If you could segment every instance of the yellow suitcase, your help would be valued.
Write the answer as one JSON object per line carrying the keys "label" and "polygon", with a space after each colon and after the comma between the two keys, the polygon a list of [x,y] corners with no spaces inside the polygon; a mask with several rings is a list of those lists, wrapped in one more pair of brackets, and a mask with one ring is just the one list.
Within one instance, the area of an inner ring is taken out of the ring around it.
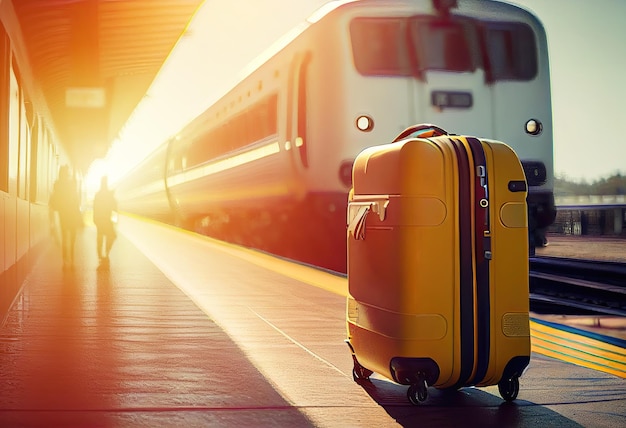
{"label": "yellow suitcase", "polygon": [[438,127],[421,125],[407,129],[393,143],[367,148],[356,157],[353,169],[353,187],[349,195],[348,218],[348,258],[347,339],[354,361],[354,379],[360,381],[376,372],[400,384],[410,385],[406,395],[414,405],[426,399],[429,386],[444,389],[458,389],[465,386],[497,385],[503,398],[509,402],[518,396],[520,377],[529,363],[530,355],[526,181],[519,159],[511,148],[502,142],[445,134]]}

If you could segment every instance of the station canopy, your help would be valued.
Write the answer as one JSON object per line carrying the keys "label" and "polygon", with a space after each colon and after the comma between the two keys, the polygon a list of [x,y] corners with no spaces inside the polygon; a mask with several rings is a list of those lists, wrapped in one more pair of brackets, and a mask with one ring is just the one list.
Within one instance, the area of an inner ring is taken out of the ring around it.
{"label": "station canopy", "polygon": [[32,67],[32,73],[49,105],[51,118],[60,141],[69,155],[73,164],[85,172],[93,160],[104,155],[147,90],[203,0],[11,0],[24,36]]}

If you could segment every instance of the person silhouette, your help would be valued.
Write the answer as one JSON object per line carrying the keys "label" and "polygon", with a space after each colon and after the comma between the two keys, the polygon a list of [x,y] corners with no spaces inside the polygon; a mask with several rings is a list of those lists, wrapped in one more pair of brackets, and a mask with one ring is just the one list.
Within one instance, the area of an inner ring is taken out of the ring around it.
{"label": "person silhouette", "polygon": [[51,211],[58,213],[59,223],[61,234],[61,242],[64,268],[72,266],[74,262],[74,250],[77,230],[82,223],[82,215],[80,209],[80,200],[77,185],[70,172],[69,166],[64,165],[60,167],[58,179],[54,184],[49,204]]}
{"label": "person silhouette", "polygon": [[93,219],[97,229],[97,251],[99,259],[107,262],[113,243],[116,238],[116,234],[114,224],[112,217],[113,213],[117,211],[117,202],[114,196],[114,192],[108,188],[108,177],[102,176],[100,188],[94,197],[93,210]]}

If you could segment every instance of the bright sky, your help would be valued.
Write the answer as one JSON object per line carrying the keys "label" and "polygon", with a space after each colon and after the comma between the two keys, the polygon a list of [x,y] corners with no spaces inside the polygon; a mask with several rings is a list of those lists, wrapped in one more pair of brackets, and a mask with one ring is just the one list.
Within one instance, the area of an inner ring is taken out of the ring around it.
{"label": "bright sky", "polygon": [[[144,100],[135,111],[106,158],[94,163],[86,179],[87,188],[92,192],[98,187],[101,175],[109,175],[112,184],[222,95],[242,77],[244,68],[276,40],[307,17],[328,0],[264,0],[260,2],[245,0],[206,0],[191,23],[188,34],[183,37],[168,59]],[[511,0],[534,12],[545,25],[550,50],[556,173],[571,179],[593,181],[619,171],[626,175],[626,147],[620,126],[626,119],[626,29],[622,22],[626,15],[626,0]]]}
{"label": "bright sky", "polygon": [[626,175],[626,139],[620,125],[626,125],[626,25],[626,0],[514,0],[510,2],[526,7],[537,15],[546,28],[551,66],[553,115],[555,148],[555,170],[558,175],[577,180],[584,179],[589,182],[612,175],[618,171]]}

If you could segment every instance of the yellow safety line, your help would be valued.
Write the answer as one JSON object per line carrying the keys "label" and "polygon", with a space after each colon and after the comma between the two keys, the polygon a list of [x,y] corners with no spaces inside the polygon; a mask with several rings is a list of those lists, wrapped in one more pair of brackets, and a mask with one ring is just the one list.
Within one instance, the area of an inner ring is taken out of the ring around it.
{"label": "yellow safety line", "polygon": [[329,291],[342,296],[346,297],[348,292],[348,283],[346,278],[336,274],[306,265],[301,264],[253,249],[222,241],[203,235],[170,225],[129,213],[124,213],[124,215],[133,219],[150,223],[156,226],[176,231],[194,237],[227,253],[240,258],[258,266],[268,269],[304,283]]}
{"label": "yellow safety line", "polygon": [[[583,346],[587,349],[591,349],[595,352],[598,351],[609,354],[620,354],[622,358],[626,359],[626,349],[609,343],[604,342],[594,338],[555,328],[545,324],[531,320],[531,328],[546,335],[555,336],[563,341],[575,342],[579,346]],[[624,362],[626,365],[626,360]]]}
{"label": "yellow safety line", "polygon": [[626,379],[626,350],[617,346],[584,336],[541,324],[531,320],[531,351],[581,366],[612,374]]}

